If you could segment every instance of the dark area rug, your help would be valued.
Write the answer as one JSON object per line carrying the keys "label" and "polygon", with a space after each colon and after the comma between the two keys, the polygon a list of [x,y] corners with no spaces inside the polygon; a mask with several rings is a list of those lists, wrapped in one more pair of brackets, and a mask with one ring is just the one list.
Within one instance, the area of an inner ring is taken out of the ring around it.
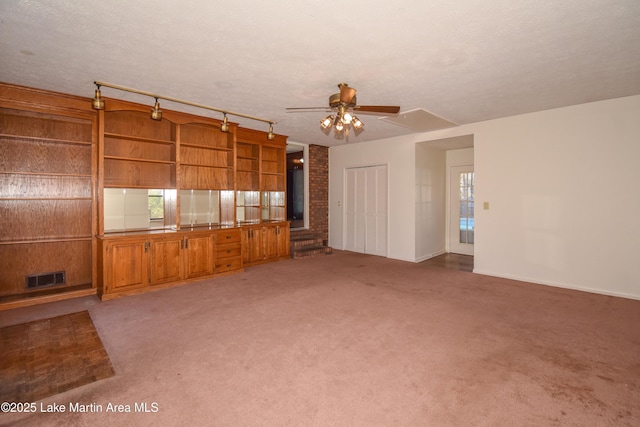
{"label": "dark area rug", "polygon": [[0,328],[0,402],[32,402],[114,375],[111,362],[87,310],[66,315]]}

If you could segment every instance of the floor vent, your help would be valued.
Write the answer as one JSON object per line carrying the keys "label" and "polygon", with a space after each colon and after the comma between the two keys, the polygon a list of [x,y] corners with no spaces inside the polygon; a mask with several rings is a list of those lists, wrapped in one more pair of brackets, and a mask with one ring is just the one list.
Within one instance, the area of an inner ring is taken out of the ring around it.
{"label": "floor vent", "polygon": [[32,289],[57,285],[61,285],[65,283],[65,271],[58,271],[60,272],[45,273],[34,275],[26,276],[26,289]]}

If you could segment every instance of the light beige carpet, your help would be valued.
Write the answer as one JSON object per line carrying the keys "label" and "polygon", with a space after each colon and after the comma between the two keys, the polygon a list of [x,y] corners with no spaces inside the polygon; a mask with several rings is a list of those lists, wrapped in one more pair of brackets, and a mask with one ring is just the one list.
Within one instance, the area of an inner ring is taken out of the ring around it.
{"label": "light beige carpet", "polygon": [[[48,414],[0,414],[0,422],[20,422],[31,426],[78,425],[348,426],[639,426],[640,418],[640,301],[604,296],[507,280],[336,250],[333,255],[278,262],[249,268],[243,273],[136,296],[102,302],[89,298],[0,313],[0,325],[88,308],[118,375],[47,398],[43,402],[102,404],[101,412]],[[129,404],[131,413],[113,413],[106,410],[109,403]],[[152,412],[134,411],[144,403]]]}

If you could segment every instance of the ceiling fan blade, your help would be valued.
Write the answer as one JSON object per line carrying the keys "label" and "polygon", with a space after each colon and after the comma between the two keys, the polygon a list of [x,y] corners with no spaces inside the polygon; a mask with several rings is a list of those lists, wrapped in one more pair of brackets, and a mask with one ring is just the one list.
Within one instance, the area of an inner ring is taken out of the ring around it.
{"label": "ceiling fan blade", "polygon": [[367,113],[394,114],[398,114],[400,110],[400,106],[361,106],[363,105],[354,107],[355,111],[363,113]]}
{"label": "ceiling fan blade", "polygon": [[349,87],[346,83],[345,85],[344,83],[339,85],[340,91],[340,101],[346,104],[350,104],[356,94],[356,89]]}

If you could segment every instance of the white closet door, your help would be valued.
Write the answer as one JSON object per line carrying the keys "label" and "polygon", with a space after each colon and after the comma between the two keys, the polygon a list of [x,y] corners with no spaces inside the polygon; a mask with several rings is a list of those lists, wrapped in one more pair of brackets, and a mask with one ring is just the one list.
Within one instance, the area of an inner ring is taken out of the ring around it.
{"label": "white closet door", "polygon": [[382,256],[387,256],[387,165],[353,168],[346,169],[345,186],[345,249],[358,252]]}
{"label": "white closet door", "polygon": [[364,203],[365,170],[362,168],[352,168],[346,170],[345,213],[346,217],[345,226],[345,249],[347,250],[364,253],[365,248],[364,219],[365,206]]}

